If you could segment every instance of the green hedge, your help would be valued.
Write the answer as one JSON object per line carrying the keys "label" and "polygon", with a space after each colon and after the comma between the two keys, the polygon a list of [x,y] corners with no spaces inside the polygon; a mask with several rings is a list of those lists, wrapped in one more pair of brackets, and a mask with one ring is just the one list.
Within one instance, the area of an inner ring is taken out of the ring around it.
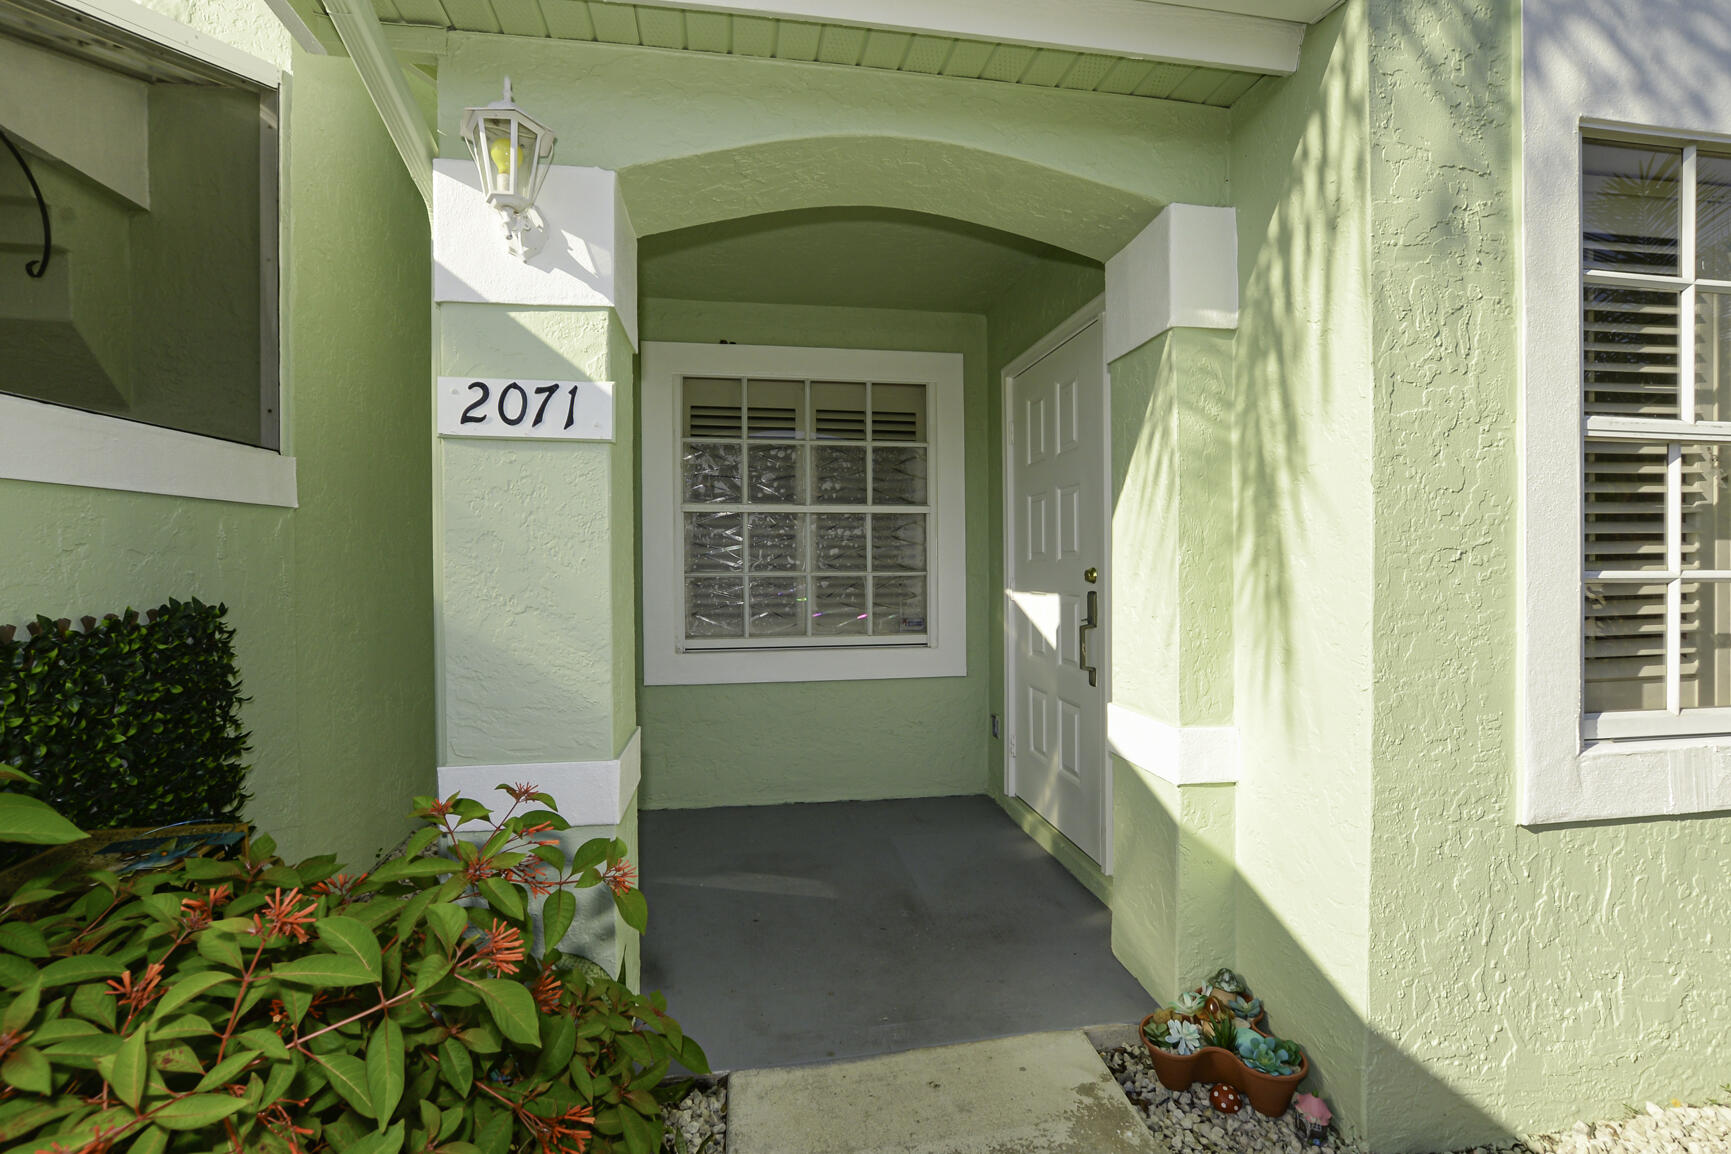
{"label": "green hedge", "polygon": [[82,828],[154,827],[183,821],[237,816],[247,796],[242,789],[248,741],[239,721],[240,687],[233,647],[234,630],[223,622],[227,607],[171,600],[142,619],[132,610],[100,620],[84,617],[80,632],[68,622],[39,617],[22,638],[10,627],[0,628],[0,761],[29,773],[40,784],[20,788],[48,803]]}

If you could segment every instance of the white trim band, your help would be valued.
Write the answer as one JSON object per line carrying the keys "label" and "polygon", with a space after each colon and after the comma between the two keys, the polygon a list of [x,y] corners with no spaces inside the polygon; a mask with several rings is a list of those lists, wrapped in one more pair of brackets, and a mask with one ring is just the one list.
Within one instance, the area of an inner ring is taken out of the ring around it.
{"label": "white trim band", "polygon": [[1172,327],[1236,329],[1239,306],[1235,209],[1174,203],[1162,211],[1139,235],[1106,262],[1105,360],[1109,364]]}
{"label": "white trim band", "polygon": [[1239,738],[1235,726],[1174,726],[1113,702],[1107,708],[1109,751],[1139,770],[1176,785],[1237,783],[1241,764]]}
{"label": "white trim band", "polygon": [[441,798],[459,792],[496,810],[500,809],[497,785],[530,782],[553,797],[561,816],[573,826],[617,826],[623,819],[641,781],[641,729],[635,731],[616,758],[604,761],[453,766],[438,767],[438,790]]}
{"label": "white trim band", "polygon": [[8,479],[291,508],[298,506],[295,458],[269,450],[0,394],[0,479]]}

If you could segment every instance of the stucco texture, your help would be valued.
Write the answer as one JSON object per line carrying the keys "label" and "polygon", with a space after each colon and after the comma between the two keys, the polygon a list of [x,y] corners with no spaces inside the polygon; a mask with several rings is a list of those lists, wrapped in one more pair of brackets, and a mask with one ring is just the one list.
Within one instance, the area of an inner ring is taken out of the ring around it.
{"label": "stucco texture", "polygon": [[1409,5],[1380,1],[1366,5],[1373,66],[1368,94],[1375,369],[1373,484],[1375,499],[1373,806],[1367,1129],[1381,1150],[1416,1150],[1463,1144],[1512,1127],[1536,1130],[1614,1114],[1618,1103],[1710,1097],[1731,1070],[1731,969],[1724,949],[1731,932],[1731,818],[1712,816],[1527,830],[1515,825],[1514,645],[1517,627],[1517,397],[1515,132],[1517,6],[1510,0],[1460,0],[1421,20]]}
{"label": "stucco texture", "polygon": [[647,809],[956,795],[984,792],[986,785],[988,607],[987,430],[984,317],[871,309],[650,299],[643,310],[644,339],[649,340],[960,352],[964,358],[964,442],[967,513],[968,673],[966,677],[731,685],[642,686],[640,701],[644,761],[642,803]]}
{"label": "stucco texture", "polygon": [[1241,306],[1233,376],[1234,708],[1243,760],[1235,794],[1235,948],[1239,970],[1269,1005],[1273,1029],[1306,1045],[1316,1091],[1327,1095],[1349,1128],[1365,1119],[1370,916],[1372,587],[1370,318],[1365,267],[1369,211],[1365,98],[1368,67],[1366,14],[1362,4],[1346,4],[1307,32],[1299,70],[1291,78],[1262,81],[1232,109],[1231,176],[1238,223]]}
{"label": "stucco texture", "polygon": [[456,126],[463,108],[497,99],[500,75],[511,74],[517,98],[559,134],[560,162],[617,169],[634,225],[641,236],[766,212],[839,205],[909,209],[1003,229],[1101,260],[1123,246],[1166,202],[1223,203],[1226,114],[1221,110],[1168,102],[881,72],[574,42],[453,34],[439,76],[439,120],[445,156],[465,156]]}
{"label": "stucco texture", "polygon": [[612,309],[553,309],[446,303],[439,308],[441,373],[615,381],[616,443],[440,437],[437,471],[440,524],[441,681],[442,719],[441,764],[464,765],[608,760],[616,756],[635,724],[632,696],[634,639],[619,630],[618,621],[635,622],[630,607],[632,570],[618,563],[631,550],[631,361]]}
{"label": "stucco texture", "polygon": [[[0,522],[8,527],[8,547],[0,567],[0,619],[22,621],[38,613],[72,618],[192,596],[230,606],[253,746],[248,815],[292,857],[330,851],[363,867],[407,833],[409,798],[433,789],[432,626],[427,373],[430,355],[427,296],[429,239],[424,211],[348,61],[287,54],[283,44],[241,38],[235,44],[292,67],[295,97],[285,121],[284,343],[286,440],[298,463],[300,508],[293,510],[8,481],[0,483]],[[204,29],[216,34],[253,25],[224,18]],[[346,174],[340,186],[325,178],[333,170]]]}

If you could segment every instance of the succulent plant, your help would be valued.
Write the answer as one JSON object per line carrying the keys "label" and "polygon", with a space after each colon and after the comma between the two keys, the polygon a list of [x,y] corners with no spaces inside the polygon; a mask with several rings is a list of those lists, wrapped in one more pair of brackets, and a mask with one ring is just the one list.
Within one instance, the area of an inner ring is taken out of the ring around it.
{"label": "succulent plant", "polygon": [[1262,999],[1254,998],[1247,999],[1236,995],[1229,998],[1225,1004],[1228,1011],[1237,1018],[1253,1021],[1260,1016],[1263,1010]]}
{"label": "succulent plant", "polygon": [[1179,996],[1173,1004],[1173,1008],[1182,1014],[1196,1014],[1205,1007],[1207,996],[1199,990],[1187,992]]}
{"label": "succulent plant", "polygon": [[1300,1047],[1296,1043],[1251,1032],[1240,1032],[1236,1051],[1249,1067],[1265,1073],[1278,1076],[1292,1074],[1298,1070],[1302,1060]]}
{"label": "succulent plant", "polygon": [[1213,1020],[1210,1030],[1210,1044],[1235,1052],[1238,1037],[1240,1033],[1235,1021],[1229,1014]]}
{"label": "succulent plant", "polygon": [[1168,1022],[1168,1031],[1163,1043],[1163,1048],[1171,1049],[1180,1055],[1192,1054],[1202,1047],[1202,1041],[1199,1027],[1194,1022],[1178,1019]]}
{"label": "succulent plant", "polygon": [[1215,990],[1241,997],[1247,997],[1250,991],[1246,982],[1234,971],[1223,966],[1209,978],[1206,984]]}

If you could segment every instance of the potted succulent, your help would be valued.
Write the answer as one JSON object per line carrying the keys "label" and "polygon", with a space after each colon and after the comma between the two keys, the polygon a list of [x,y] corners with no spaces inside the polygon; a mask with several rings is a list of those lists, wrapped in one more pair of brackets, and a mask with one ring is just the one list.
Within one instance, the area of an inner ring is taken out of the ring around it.
{"label": "potted succulent", "polygon": [[1175,1003],[1143,1019],[1141,1032],[1160,1082],[1171,1091],[1183,1091],[1196,1081],[1229,1084],[1241,1092],[1258,1112],[1271,1117],[1284,1114],[1298,1085],[1309,1069],[1299,1044],[1272,1036],[1259,1027],[1265,1020],[1259,1001],[1253,1004],[1241,982],[1236,992],[1215,986],[1212,981],[1180,997]]}

